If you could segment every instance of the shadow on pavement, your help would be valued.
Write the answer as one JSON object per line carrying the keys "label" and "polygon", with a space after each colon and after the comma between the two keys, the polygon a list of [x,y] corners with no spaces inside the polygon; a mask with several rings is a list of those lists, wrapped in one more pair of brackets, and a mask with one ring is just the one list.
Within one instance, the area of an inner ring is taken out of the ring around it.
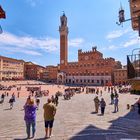
{"label": "shadow on pavement", "polygon": [[122,116],[115,120],[110,121],[111,125],[108,129],[102,129],[95,126],[93,125],[95,124],[90,124],[81,131],[68,139],[71,140],[128,140],[126,139],[133,140],[140,140],[140,116],[137,111],[137,109],[136,109],[132,111],[131,111],[127,114],[124,116]]}
{"label": "shadow on pavement", "polygon": [[33,139],[36,140],[46,140],[50,138],[36,138],[38,139]]}
{"label": "shadow on pavement", "polygon": [[4,111],[11,110],[13,109],[10,108],[6,108],[8,109],[4,109]]}
{"label": "shadow on pavement", "polygon": [[97,114],[97,112],[91,112],[91,114]]}
{"label": "shadow on pavement", "polygon": [[27,138],[21,138],[23,139],[19,138],[17,138],[13,140],[30,140]]}

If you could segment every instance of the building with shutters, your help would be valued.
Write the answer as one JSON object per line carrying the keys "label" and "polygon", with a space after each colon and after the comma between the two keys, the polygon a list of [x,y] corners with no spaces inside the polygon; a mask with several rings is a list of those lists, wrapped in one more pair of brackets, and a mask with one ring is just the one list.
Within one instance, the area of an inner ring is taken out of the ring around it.
{"label": "building with shutters", "polygon": [[19,60],[15,59],[2,56],[0,56],[0,80],[23,80],[24,78],[24,62],[23,60]]}

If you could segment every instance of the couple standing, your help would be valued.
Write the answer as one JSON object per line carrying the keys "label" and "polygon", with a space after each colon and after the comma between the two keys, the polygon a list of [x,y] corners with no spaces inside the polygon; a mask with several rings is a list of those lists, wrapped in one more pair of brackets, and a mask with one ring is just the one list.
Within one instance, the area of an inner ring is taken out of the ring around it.
{"label": "couple standing", "polygon": [[[36,113],[37,107],[34,103],[34,100],[29,97],[28,99],[27,97],[27,100],[24,106],[25,114],[24,119],[26,124],[26,128],[27,138],[30,138],[30,129],[32,126],[32,138],[34,138],[36,130]],[[50,98],[49,98],[47,103],[46,104],[45,103],[43,107],[44,111],[44,115],[45,131],[46,133],[45,138],[50,138],[52,135],[52,131],[54,119],[54,117],[56,113],[56,108],[54,104],[52,104],[52,102]]]}
{"label": "couple standing", "polygon": [[101,98],[101,102],[98,98],[98,97],[97,95],[94,99],[95,107],[95,112],[98,113],[99,107],[100,105],[101,111],[101,115],[104,115],[106,104],[105,100],[103,99],[105,98]]}

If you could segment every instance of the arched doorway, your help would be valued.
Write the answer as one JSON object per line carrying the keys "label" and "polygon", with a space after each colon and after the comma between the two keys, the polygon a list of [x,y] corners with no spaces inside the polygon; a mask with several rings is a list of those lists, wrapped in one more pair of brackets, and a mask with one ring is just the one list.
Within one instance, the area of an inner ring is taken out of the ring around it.
{"label": "arched doorway", "polygon": [[64,72],[59,72],[57,76],[57,83],[60,84],[65,84],[66,82],[66,77]]}

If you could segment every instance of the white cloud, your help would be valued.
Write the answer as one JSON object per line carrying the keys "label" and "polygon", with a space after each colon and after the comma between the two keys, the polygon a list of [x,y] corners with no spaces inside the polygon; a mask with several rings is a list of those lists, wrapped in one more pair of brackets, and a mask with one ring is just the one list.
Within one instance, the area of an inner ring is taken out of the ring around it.
{"label": "white cloud", "polygon": [[33,55],[38,56],[42,55],[42,54],[36,51],[32,50],[26,50],[23,48],[19,48],[15,46],[12,47],[0,45],[1,51],[6,51],[8,53],[21,53],[29,55]]}
{"label": "white cloud", "polygon": [[120,48],[114,45],[112,45],[107,48],[110,50],[114,50]]}
{"label": "white cloud", "polygon": [[[60,42],[59,44],[59,39],[50,37],[44,37],[38,38],[32,37],[28,35],[24,36],[19,36],[12,34],[8,32],[4,32],[4,33],[0,35],[0,47],[2,47],[9,52],[19,52],[32,55],[41,55],[41,52],[54,52],[59,50]],[[71,39],[69,42],[69,46],[76,47],[80,46],[84,41],[82,38],[74,38],[76,39]]]}
{"label": "white cloud", "polygon": [[28,3],[33,7],[35,7],[38,3],[40,0],[26,0],[27,4]]}
{"label": "white cloud", "polygon": [[123,44],[124,47],[127,47],[135,45],[140,44],[140,40],[137,38],[133,39],[132,39],[128,41]]}
{"label": "white cloud", "polygon": [[109,45],[111,46],[102,47],[100,50],[104,51],[105,50],[111,51],[109,50],[114,51],[115,50],[116,51],[118,49],[122,48],[122,47],[118,45],[119,46],[113,45]]}
{"label": "white cloud", "polygon": [[82,44],[84,43],[84,39],[80,38],[75,38],[77,39],[71,39],[68,44],[70,45],[68,46],[74,47],[78,47]]}
{"label": "white cloud", "polygon": [[110,40],[113,39],[118,38],[131,31],[130,29],[127,29],[123,30],[119,30],[113,31],[109,33],[107,33],[109,34],[105,37]]}

